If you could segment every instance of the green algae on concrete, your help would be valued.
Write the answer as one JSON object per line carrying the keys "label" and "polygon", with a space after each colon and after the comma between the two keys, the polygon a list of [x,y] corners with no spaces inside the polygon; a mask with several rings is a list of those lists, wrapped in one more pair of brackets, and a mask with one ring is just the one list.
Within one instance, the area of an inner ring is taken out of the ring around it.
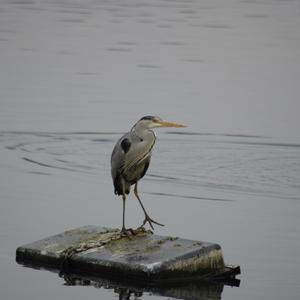
{"label": "green algae on concrete", "polygon": [[69,271],[78,273],[106,275],[114,277],[131,277],[141,281],[146,280],[150,281],[161,280],[171,281],[192,278],[208,278],[225,272],[225,266],[221,248],[218,244],[182,239],[177,237],[161,236],[155,235],[142,228],[127,236],[121,235],[120,230],[94,226],[83,226],[21,247],[17,248],[17,261],[21,263],[28,262],[32,264],[49,265],[55,268],[63,268],[62,262],[67,261]]}

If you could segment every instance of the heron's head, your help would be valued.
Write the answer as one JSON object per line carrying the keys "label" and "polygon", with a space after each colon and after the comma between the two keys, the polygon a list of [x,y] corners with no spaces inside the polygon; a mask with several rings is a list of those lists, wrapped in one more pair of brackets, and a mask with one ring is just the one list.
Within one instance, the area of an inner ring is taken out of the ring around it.
{"label": "heron's head", "polygon": [[145,116],[139,120],[138,123],[140,123],[144,125],[144,126],[148,128],[165,127],[184,127],[186,126],[178,123],[166,121],[162,120],[160,117],[154,116]]}

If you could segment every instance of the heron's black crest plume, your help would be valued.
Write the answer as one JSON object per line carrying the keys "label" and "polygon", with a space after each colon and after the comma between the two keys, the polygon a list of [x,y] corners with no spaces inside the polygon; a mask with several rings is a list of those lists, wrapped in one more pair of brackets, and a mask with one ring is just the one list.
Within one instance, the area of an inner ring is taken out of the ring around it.
{"label": "heron's black crest plume", "polygon": [[157,118],[154,116],[145,116],[140,119],[141,120],[153,120]]}

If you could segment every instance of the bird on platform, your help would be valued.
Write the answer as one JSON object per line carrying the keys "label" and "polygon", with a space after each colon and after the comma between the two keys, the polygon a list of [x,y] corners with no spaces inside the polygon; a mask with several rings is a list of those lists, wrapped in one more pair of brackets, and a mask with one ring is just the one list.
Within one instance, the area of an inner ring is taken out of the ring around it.
{"label": "bird on platform", "polygon": [[164,226],[163,224],[157,222],[150,218],[143,205],[139,196],[137,186],[138,182],[146,173],[150,163],[152,151],[156,140],[156,136],[152,128],[165,127],[185,127],[185,126],[177,123],[165,121],[156,116],[144,116],[134,125],[130,131],[122,136],[117,142],[113,150],[111,157],[111,172],[114,188],[114,193],[117,195],[122,195],[123,203],[123,219],[121,232],[125,234],[127,233],[127,229],[125,227],[125,205],[126,197],[130,192],[130,187],[134,184],[134,193],[142,208],[145,215],[145,218],[141,227],[142,227],[147,223],[149,223],[150,227],[154,230],[153,224]]}

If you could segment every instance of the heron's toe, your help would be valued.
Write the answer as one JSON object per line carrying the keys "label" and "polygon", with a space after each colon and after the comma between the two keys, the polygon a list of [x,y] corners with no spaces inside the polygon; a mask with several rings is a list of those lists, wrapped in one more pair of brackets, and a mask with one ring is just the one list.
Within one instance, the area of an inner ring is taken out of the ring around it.
{"label": "heron's toe", "polygon": [[159,225],[160,226],[164,226],[164,225],[156,221],[155,221],[152,219],[147,215],[146,215],[142,225],[141,227],[144,227],[146,223],[150,223],[149,224],[152,230],[154,230],[154,228],[153,224]]}

